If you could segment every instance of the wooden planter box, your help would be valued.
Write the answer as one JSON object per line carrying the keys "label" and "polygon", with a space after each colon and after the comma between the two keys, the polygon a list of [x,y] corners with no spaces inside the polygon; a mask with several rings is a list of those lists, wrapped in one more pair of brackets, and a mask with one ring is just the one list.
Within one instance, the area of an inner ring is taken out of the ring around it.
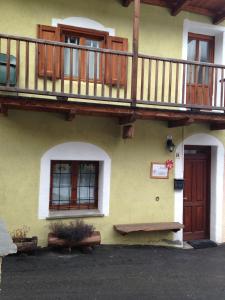
{"label": "wooden planter box", "polygon": [[52,233],[49,233],[48,236],[48,246],[51,247],[63,247],[67,248],[84,247],[93,247],[100,244],[101,242],[101,236],[99,231],[94,231],[92,235],[93,236],[88,237],[84,239],[79,242],[72,242],[65,239],[61,239],[57,237]]}
{"label": "wooden planter box", "polygon": [[26,238],[22,240],[13,239],[13,242],[16,244],[17,248],[17,252],[32,252],[36,250],[37,248],[38,239],[36,236],[31,238]]}

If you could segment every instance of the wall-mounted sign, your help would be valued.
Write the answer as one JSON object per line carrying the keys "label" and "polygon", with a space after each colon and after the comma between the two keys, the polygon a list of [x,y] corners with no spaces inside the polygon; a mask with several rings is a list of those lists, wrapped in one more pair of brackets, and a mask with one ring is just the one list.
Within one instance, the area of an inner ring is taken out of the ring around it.
{"label": "wall-mounted sign", "polygon": [[169,177],[169,171],[165,163],[161,163],[153,162],[151,164],[151,171],[150,176],[151,178],[160,179],[168,179]]}

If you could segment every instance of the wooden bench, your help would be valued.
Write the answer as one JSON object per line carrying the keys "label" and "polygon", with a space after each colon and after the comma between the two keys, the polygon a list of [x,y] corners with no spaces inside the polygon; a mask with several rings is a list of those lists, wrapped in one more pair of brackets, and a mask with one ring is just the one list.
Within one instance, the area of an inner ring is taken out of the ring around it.
{"label": "wooden bench", "polygon": [[126,224],[114,225],[114,229],[122,235],[124,235],[135,232],[147,232],[166,231],[171,231],[176,232],[184,228],[184,225],[178,222],[163,222],[159,223],[150,223],[130,224]]}

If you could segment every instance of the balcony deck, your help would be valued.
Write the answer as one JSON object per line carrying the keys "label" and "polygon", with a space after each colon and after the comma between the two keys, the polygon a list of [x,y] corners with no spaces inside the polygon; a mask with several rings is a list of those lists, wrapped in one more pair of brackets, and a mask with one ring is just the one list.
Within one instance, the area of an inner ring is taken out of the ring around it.
{"label": "balcony deck", "polygon": [[[154,119],[168,121],[170,127],[189,125],[194,122],[204,122],[210,124],[212,129],[225,129],[225,87],[224,72],[225,66],[213,64],[199,63],[177,59],[164,58],[140,54],[138,56],[137,89],[136,98],[132,97],[132,67],[133,53],[93,48],[83,46],[69,45],[65,43],[0,34],[0,52],[5,56],[5,62],[0,62],[0,81],[2,74],[3,78],[0,87],[0,98],[1,112],[6,115],[9,109],[18,109],[61,112],[65,113],[69,121],[77,114],[119,117],[121,124],[131,123],[137,119]],[[86,56],[83,75],[80,63],[75,77],[74,73],[74,50],[78,57]],[[63,54],[67,48],[69,52],[69,75],[65,75],[64,69],[65,63]],[[200,68],[202,73],[202,81],[197,83],[193,79]],[[44,53],[43,71],[40,75],[40,51]],[[60,73],[56,72],[59,65]]]}

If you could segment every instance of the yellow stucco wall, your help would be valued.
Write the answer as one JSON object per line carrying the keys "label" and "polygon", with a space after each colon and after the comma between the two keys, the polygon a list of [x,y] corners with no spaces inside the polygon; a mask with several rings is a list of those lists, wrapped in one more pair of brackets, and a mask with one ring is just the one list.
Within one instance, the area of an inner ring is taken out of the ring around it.
{"label": "yellow stucco wall", "polygon": [[[105,150],[111,158],[112,162],[110,205],[110,213],[109,217],[88,218],[87,221],[94,224],[97,229],[101,231],[103,243],[137,243],[158,242],[163,239],[171,238],[170,234],[154,234],[132,235],[128,237],[122,237],[113,231],[113,224],[125,223],[173,221],[174,211],[173,172],[171,172],[169,180],[158,180],[149,178],[150,168],[150,161],[156,161],[163,162],[167,159],[174,159],[174,155],[165,150],[165,142],[167,134],[173,134],[175,144],[181,143],[182,133],[180,128],[171,130],[167,128],[167,124],[163,122],[149,121],[138,121],[135,126],[135,138],[131,140],[122,140],[119,126],[116,119],[112,119],[92,117],[77,117],[73,122],[66,122],[61,115],[55,114],[28,112],[11,111],[8,118],[0,118],[0,135],[1,141],[0,160],[1,170],[0,193],[0,205],[1,217],[7,222],[7,226],[11,230],[23,225],[28,225],[31,229],[30,234],[38,236],[41,245],[45,244],[50,221],[38,220],[38,206],[40,163],[42,155],[49,149],[58,144],[70,141],[81,141],[94,144]],[[207,126],[192,126],[185,129],[185,136],[199,132],[208,132]],[[156,196],[160,196],[160,202],[155,201]],[[222,135],[217,133],[218,139]]]}
{"label": "yellow stucco wall", "polygon": [[[171,234],[153,234],[131,235],[127,237],[122,237],[113,231],[113,224],[125,223],[174,221],[174,209],[173,170],[168,180],[155,180],[149,178],[151,160],[163,162],[167,159],[174,159],[174,154],[168,153],[165,149],[165,142],[167,134],[172,134],[175,144],[180,144],[182,137],[181,129],[168,129],[166,123],[155,121],[138,121],[135,125],[135,139],[123,141],[117,119],[89,117],[77,117],[73,122],[65,122],[62,116],[57,114],[14,111],[10,111],[8,118],[0,117],[0,172],[1,176],[0,185],[0,216],[6,221],[8,228],[12,230],[24,225],[30,226],[31,230],[30,234],[38,236],[40,245],[46,245],[49,221],[43,220],[38,220],[38,207],[40,164],[41,157],[50,148],[58,144],[71,141],[81,141],[95,144],[105,150],[112,160],[111,188],[110,199],[110,215],[106,217],[90,218],[86,220],[94,224],[96,228],[101,231],[103,243],[161,243],[165,240],[171,239]],[[132,22],[132,5],[128,8],[123,8],[118,1],[110,0],[92,0],[84,1],[72,0],[68,1],[60,0],[41,0],[37,1],[23,0],[8,0],[1,4],[1,9],[8,12],[1,15],[0,22],[0,32],[23,36],[36,37],[36,27],[37,23],[50,25],[52,18],[64,18],[74,16],[80,16],[93,19],[109,27],[115,28],[117,36],[129,37],[129,46],[131,50]],[[149,54],[168,57],[180,58],[182,49],[182,34],[184,18],[206,22],[210,22],[208,18],[182,12],[177,18],[171,17],[166,9],[152,6],[142,5],[142,12],[140,42],[140,51]],[[185,136],[200,132],[209,132],[207,125],[195,125],[185,128]],[[218,137],[225,145],[225,137],[222,132],[210,133]],[[156,196],[160,196],[160,202],[155,201]]]}

